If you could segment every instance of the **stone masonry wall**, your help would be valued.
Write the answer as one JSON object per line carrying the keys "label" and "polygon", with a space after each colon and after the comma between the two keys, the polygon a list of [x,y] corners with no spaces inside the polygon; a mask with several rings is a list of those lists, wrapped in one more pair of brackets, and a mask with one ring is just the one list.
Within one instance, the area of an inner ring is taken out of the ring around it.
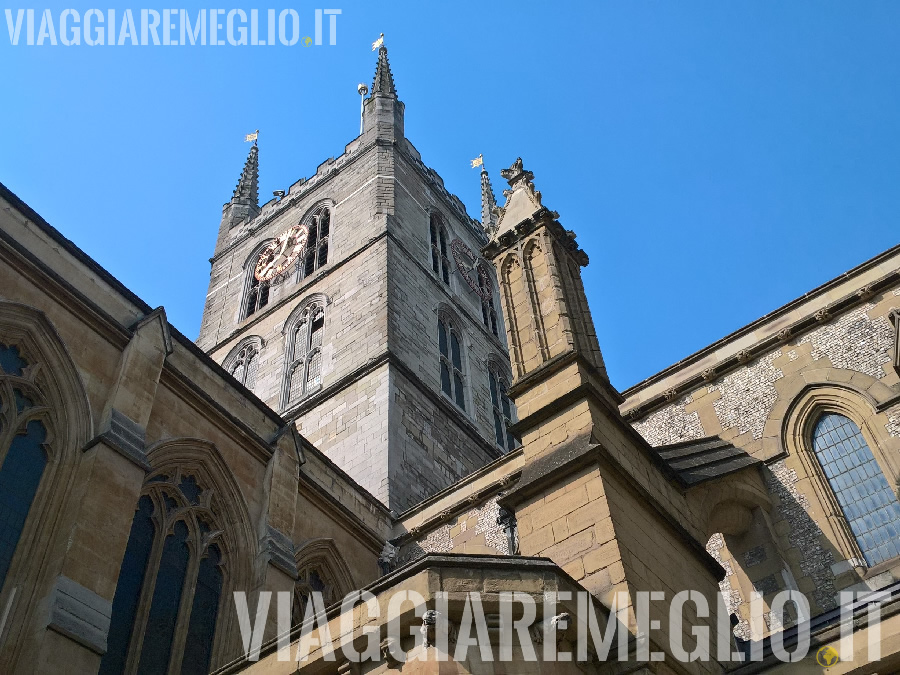
{"label": "stone masonry wall", "polygon": [[[820,324],[783,344],[636,420],[632,426],[654,446],[715,434],[756,456],[762,453],[761,439],[768,419],[789,381],[806,371],[834,368],[865,374],[891,387],[899,386],[900,378],[889,364],[893,357],[894,329],[888,316],[891,310],[900,307],[900,289],[882,293],[838,316],[823,316]],[[763,476],[774,506],[770,514],[780,547],[802,591],[807,594],[815,614],[835,607],[838,590],[858,581],[854,575],[839,570],[853,569],[836,557],[837,546],[827,517],[829,506],[823,505],[797,455],[771,458]],[[753,578],[753,568],[733,560],[719,535],[713,536],[707,547],[729,573],[721,587],[736,610],[749,599],[740,597],[739,586],[731,581],[734,574],[748,574],[753,583],[765,583]],[[871,422],[873,430],[885,429],[884,438],[900,438],[900,405],[894,405]],[[890,453],[900,453],[900,441],[881,450]],[[739,636],[748,629],[742,622],[738,629]]]}
{"label": "stone masonry wall", "polygon": [[478,553],[507,555],[511,553],[505,531],[497,522],[500,512],[497,495],[487,500],[484,504],[478,505],[448,518],[401,547],[396,563],[398,567],[429,553]]}

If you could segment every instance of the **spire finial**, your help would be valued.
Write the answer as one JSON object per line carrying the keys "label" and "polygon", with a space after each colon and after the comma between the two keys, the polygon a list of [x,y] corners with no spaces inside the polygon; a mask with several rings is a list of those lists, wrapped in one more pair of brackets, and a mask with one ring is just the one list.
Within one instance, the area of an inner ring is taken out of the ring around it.
{"label": "spire finial", "polygon": [[484,166],[482,166],[481,176],[482,210],[482,225],[487,235],[491,238],[496,231],[498,218],[497,213],[497,205],[489,175]]}
{"label": "spire finial", "polygon": [[[258,146],[254,137],[252,145],[241,175],[233,194],[233,201],[244,204],[253,206],[258,208],[258,179],[259,175],[258,166]],[[256,136],[257,132],[252,136]]]}
{"label": "spire finial", "polygon": [[397,94],[388,59],[387,49],[383,41],[383,32],[379,39],[380,45],[378,49],[378,58],[373,85],[371,90],[372,96],[379,93],[396,97]]}
{"label": "spire finial", "polygon": [[496,231],[498,218],[497,213],[497,205],[490,179],[483,160],[483,155],[481,153],[478,157],[470,162],[472,168],[481,166],[480,179],[481,177],[482,226],[486,234],[491,238]]}

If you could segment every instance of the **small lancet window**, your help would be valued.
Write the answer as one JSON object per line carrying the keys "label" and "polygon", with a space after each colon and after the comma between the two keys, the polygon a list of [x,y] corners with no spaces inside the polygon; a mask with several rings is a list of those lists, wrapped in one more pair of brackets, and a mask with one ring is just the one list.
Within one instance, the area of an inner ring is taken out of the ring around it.
{"label": "small lancet window", "polygon": [[295,403],[318,388],[321,384],[322,350],[325,318],[324,305],[317,300],[305,308],[294,326],[288,331],[287,358],[287,374],[285,406]]}
{"label": "small lancet window", "polygon": [[815,454],[869,567],[900,555],[900,504],[858,426],[844,415],[826,412],[817,422],[813,432],[813,445]]}
{"label": "small lancet window", "polygon": [[447,234],[437,214],[432,214],[430,222],[431,253],[432,257],[432,267],[434,272],[440,276],[446,285],[450,283],[450,264],[448,256]]}
{"label": "small lancet window", "polygon": [[464,381],[462,367],[461,348],[457,330],[451,321],[439,318],[438,329],[440,360],[440,375],[442,391],[452,399],[460,409],[465,410]]}
{"label": "small lancet window", "polygon": [[489,382],[496,445],[508,452],[518,446],[518,441],[510,430],[513,422],[513,407],[508,395],[506,379],[493,367],[489,366],[488,370]]}
{"label": "small lancet window", "polygon": [[491,275],[483,265],[479,265],[477,270],[480,293],[482,301],[482,314],[484,326],[491,331],[493,335],[498,337],[498,328],[497,315],[494,303]]}
{"label": "small lancet window", "polygon": [[298,270],[302,273],[300,278],[305,278],[311,275],[320,268],[326,265],[328,260],[331,213],[330,206],[321,206],[311,215],[309,223],[309,232],[306,247],[306,253],[302,261],[298,261]]}
{"label": "small lancet window", "polygon": [[254,274],[256,263],[250,267],[250,277],[244,310],[244,318],[249,317],[260,310],[268,304],[270,290],[269,281],[259,281]]}

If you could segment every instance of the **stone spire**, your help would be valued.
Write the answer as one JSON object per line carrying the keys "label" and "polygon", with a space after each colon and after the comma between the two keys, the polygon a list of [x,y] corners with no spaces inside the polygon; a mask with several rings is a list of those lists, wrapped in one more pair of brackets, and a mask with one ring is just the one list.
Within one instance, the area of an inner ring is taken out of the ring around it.
{"label": "stone spire", "polygon": [[255,141],[249,153],[239,180],[234,190],[232,198],[224,204],[220,226],[215,251],[217,252],[230,241],[230,230],[242,222],[248,222],[260,214],[259,199],[259,192],[258,147]]}
{"label": "stone spire", "polygon": [[396,90],[388,59],[387,49],[383,43],[379,49],[377,65],[371,93],[373,97],[377,94],[383,94],[394,97],[398,96]]}
{"label": "stone spire", "polygon": [[576,375],[567,385],[579,382],[598,391],[610,410],[616,411],[621,398],[609,383],[583,285],[580,268],[588,264],[587,254],[577,245],[574,232],[565,230],[558,221],[559,214],[543,206],[541,193],[535,189],[532,172],[525,169],[520,157],[508,168],[500,172],[510,185],[504,192],[506,203],[498,211],[496,228],[482,253],[496,265],[501,288],[501,297],[508,299],[503,308],[514,378],[510,391],[518,409],[523,435],[529,424],[528,418],[555,398],[547,394],[547,378],[556,377],[563,363]]}
{"label": "stone spire", "polygon": [[382,42],[379,49],[375,75],[370,95],[365,101],[363,108],[362,135],[368,139],[375,137],[385,141],[395,142],[404,135],[404,104],[398,99],[393,77],[391,71],[386,48]]}
{"label": "stone spire", "polygon": [[482,225],[489,238],[493,236],[497,229],[497,205],[489,175],[482,163],[481,177],[482,219]]}
{"label": "stone spire", "polygon": [[255,141],[251,148],[240,178],[233,194],[232,203],[239,204],[255,207],[258,211],[258,180],[259,176],[258,163],[258,147]]}

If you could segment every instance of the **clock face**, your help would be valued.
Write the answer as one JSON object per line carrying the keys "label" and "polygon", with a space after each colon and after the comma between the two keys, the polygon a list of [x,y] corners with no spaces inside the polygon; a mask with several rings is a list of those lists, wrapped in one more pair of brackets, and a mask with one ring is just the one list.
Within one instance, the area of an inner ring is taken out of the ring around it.
{"label": "clock face", "polygon": [[491,285],[490,277],[483,264],[479,264],[480,260],[462,240],[456,239],[451,242],[451,248],[458,270],[469,286],[483,301],[490,301],[492,284]]}
{"label": "clock face", "polygon": [[284,273],[305,250],[309,233],[308,225],[298,224],[281,234],[278,238],[263,249],[259,256],[255,270],[255,277],[260,281],[268,281]]}

